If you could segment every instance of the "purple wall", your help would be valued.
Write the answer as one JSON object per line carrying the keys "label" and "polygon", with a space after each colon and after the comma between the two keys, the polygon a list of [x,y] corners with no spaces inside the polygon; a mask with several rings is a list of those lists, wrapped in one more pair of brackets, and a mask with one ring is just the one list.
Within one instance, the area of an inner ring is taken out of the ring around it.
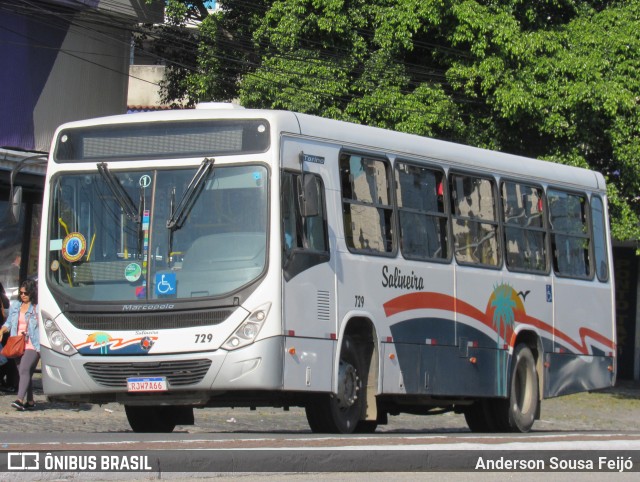
{"label": "purple wall", "polygon": [[30,17],[3,12],[0,16],[0,66],[0,139],[0,145],[28,149],[35,149],[34,128],[34,109],[47,80],[69,26],[68,22],[59,18],[45,21],[41,18]]}
{"label": "purple wall", "polygon": [[150,4],[143,0],[41,0],[30,2],[11,0],[0,0],[0,146],[27,150],[48,151],[55,128],[65,122],[126,112],[130,51],[130,30],[136,22],[162,21],[164,1],[156,0]]}

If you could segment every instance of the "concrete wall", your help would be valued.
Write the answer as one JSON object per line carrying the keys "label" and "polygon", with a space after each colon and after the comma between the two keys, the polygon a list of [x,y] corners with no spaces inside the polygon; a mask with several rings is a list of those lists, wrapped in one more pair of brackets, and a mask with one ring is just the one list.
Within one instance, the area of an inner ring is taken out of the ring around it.
{"label": "concrete wall", "polygon": [[159,89],[159,85],[164,76],[165,66],[159,65],[131,65],[129,68],[128,99],[128,106],[150,107],[159,107],[163,105],[160,98]]}

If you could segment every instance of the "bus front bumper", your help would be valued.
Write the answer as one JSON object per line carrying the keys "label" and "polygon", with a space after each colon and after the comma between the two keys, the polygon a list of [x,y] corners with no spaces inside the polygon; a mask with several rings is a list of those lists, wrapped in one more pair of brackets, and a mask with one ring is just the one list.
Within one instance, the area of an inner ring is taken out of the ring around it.
{"label": "bus front bumper", "polygon": [[[258,341],[246,347],[233,351],[220,350],[185,354],[134,356],[85,356],[78,354],[69,357],[41,346],[43,389],[49,400],[88,403],[102,403],[117,402],[129,404],[205,405],[217,393],[252,390],[283,390],[283,337],[274,337]],[[161,377],[167,378],[168,390],[159,392],[137,392],[131,393],[127,391],[127,377]],[[191,367],[199,367],[199,374],[190,373]]]}

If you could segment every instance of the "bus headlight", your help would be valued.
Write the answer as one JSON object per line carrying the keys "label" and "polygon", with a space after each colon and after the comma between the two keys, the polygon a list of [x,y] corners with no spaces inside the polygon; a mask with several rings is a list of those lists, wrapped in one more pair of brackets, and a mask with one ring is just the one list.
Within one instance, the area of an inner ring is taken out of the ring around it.
{"label": "bus headlight", "polygon": [[46,318],[43,315],[45,332],[50,344],[51,348],[58,353],[69,356],[77,353],[77,350],[60,330],[52,319]]}
{"label": "bus headlight", "polygon": [[228,350],[232,350],[246,346],[254,342],[266,319],[271,306],[270,302],[262,305],[249,314],[247,317],[230,337],[225,342],[221,347]]}

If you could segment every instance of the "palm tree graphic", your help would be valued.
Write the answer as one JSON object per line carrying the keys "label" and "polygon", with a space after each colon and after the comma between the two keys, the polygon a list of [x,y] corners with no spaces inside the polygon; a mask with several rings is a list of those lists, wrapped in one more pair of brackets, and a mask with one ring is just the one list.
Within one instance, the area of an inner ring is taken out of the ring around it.
{"label": "palm tree graphic", "polygon": [[495,286],[490,305],[494,309],[493,314],[493,326],[496,330],[497,358],[496,357],[497,371],[497,392],[502,395],[506,395],[506,388],[503,382],[506,378],[506,374],[504,372],[506,364],[500,348],[500,338],[506,341],[508,331],[508,327],[513,327],[515,320],[514,310],[516,303],[513,298],[514,289],[509,285],[505,283]]}
{"label": "palm tree graphic", "polygon": [[111,341],[111,337],[110,335],[106,333],[101,332],[95,334],[95,343],[100,346],[100,354],[108,354],[109,341]]}

